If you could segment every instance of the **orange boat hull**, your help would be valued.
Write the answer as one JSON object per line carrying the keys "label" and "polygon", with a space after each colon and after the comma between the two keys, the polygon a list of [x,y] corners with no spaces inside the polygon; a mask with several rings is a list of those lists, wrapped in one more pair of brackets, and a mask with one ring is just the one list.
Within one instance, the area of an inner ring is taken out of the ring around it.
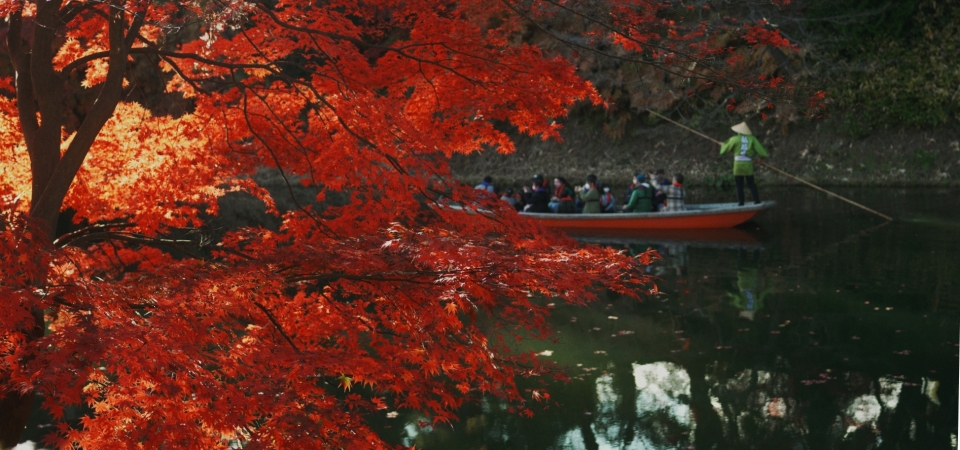
{"label": "orange boat hull", "polygon": [[574,214],[524,213],[524,215],[537,220],[547,227],[572,231],[587,232],[591,230],[600,231],[663,230],[731,228],[750,220],[757,215],[774,206],[776,202],[764,202],[758,205],[737,206],[735,203],[688,205],[688,210],[673,212],[637,213]]}

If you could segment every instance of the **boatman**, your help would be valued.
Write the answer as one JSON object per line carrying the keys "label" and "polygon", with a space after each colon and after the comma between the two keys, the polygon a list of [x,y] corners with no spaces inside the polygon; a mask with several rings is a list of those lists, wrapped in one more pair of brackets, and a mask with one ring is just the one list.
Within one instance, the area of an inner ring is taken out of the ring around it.
{"label": "boatman", "polygon": [[754,178],[754,170],[752,162],[755,157],[765,158],[769,156],[765,149],[754,136],[746,123],[742,122],[730,128],[738,134],[730,138],[721,146],[720,154],[722,155],[732,150],[734,151],[734,166],[733,170],[736,184],[738,202],[741,207],[744,203],[744,181],[749,186],[755,205],[760,203],[759,193]]}

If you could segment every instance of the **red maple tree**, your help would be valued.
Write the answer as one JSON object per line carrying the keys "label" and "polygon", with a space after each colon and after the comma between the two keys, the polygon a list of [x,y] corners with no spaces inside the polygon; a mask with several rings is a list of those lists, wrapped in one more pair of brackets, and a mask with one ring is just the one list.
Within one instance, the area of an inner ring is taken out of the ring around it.
{"label": "red maple tree", "polygon": [[[513,380],[548,370],[534,355],[513,351],[512,339],[547,336],[548,298],[586,304],[600,288],[635,295],[649,287],[637,260],[607,248],[581,247],[522,218],[500,201],[477,196],[453,180],[446,163],[450,154],[493,148],[510,153],[514,145],[496,123],[509,123],[528,134],[557,138],[557,119],[576,101],[602,102],[566,59],[547,55],[520,39],[524,27],[575,6],[567,2],[334,0],[329,2],[253,1],[2,0],[0,4],[9,67],[0,68],[0,303],[1,448],[16,444],[36,395],[58,423],[45,442],[57,448],[213,448],[238,443],[250,448],[354,448],[384,445],[365,424],[364,414],[380,409],[411,408],[447,422],[462,403],[493,394],[523,406],[528,401]],[[707,29],[692,33],[655,15],[660,3],[621,4],[607,30],[594,35],[642,52],[650,44],[652,61],[693,73],[688,61],[717,55]],[[290,185],[298,183],[320,189],[315,202],[283,213],[280,229],[240,229],[211,244],[202,233],[205,218],[217,212],[217,197],[234,190],[254,194],[276,213],[271,196],[249,177],[259,167],[276,167]],[[80,228],[58,237],[55,224],[68,206]],[[85,405],[79,424],[61,420],[68,405]]]}

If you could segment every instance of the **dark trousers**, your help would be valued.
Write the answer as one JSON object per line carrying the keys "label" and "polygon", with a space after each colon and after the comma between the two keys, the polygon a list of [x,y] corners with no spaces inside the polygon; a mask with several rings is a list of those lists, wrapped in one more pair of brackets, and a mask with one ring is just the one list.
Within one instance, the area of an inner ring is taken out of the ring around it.
{"label": "dark trousers", "polygon": [[661,192],[655,195],[653,199],[654,208],[653,212],[659,211],[661,206],[665,205],[667,199],[667,195]]}
{"label": "dark trousers", "polygon": [[737,196],[739,205],[743,205],[745,196],[744,189],[744,180],[746,180],[746,184],[750,189],[754,203],[760,203],[758,189],[755,183],[754,176],[735,176]]}

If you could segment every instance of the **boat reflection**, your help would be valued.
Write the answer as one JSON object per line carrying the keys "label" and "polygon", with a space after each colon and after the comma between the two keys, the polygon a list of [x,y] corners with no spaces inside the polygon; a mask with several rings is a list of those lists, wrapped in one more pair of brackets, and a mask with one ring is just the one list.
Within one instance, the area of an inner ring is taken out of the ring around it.
{"label": "boat reflection", "polygon": [[624,249],[634,256],[651,249],[656,251],[660,257],[658,261],[647,268],[648,273],[660,277],[670,275],[683,276],[686,272],[689,260],[689,248],[702,248],[737,249],[743,251],[752,250],[758,259],[765,235],[763,231],[756,223],[740,227],[720,229],[668,230],[638,230],[630,234],[602,234],[572,235],[576,240],[586,243]]}
{"label": "boat reflection", "polygon": [[567,233],[577,241],[594,244],[617,246],[636,246],[644,244],[675,244],[702,247],[731,248],[748,247],[746,248],[762,247],[762,242],[768,237],[758,224],[748,223],[739,227],[716,229],[643,230],[637,230],[627,233],[611,233],[600,230],[587,232]]}

